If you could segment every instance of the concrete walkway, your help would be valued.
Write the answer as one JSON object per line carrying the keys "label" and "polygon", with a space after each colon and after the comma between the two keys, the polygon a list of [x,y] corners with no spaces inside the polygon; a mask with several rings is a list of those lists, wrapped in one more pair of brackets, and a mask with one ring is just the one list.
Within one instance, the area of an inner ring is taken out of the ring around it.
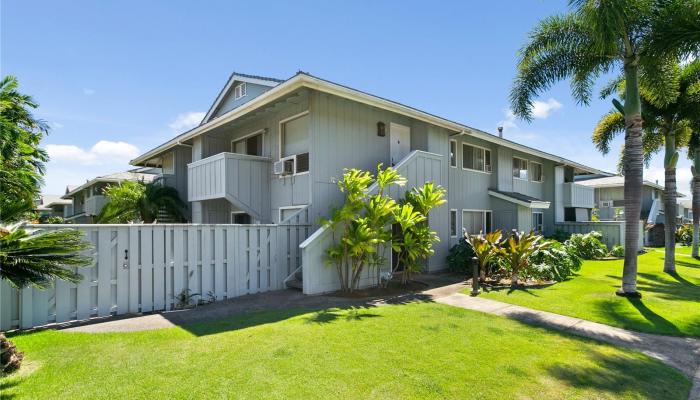
{"label": "concrete walkway", "polygon": [[673,337],[635,332],[581,319],[528,308],[483,298],[475,297],[455,292],[446,296],[438,294],[433,298],[436,302],[457,307],[498,315],[517,320],[525,323],[549,328],[639,351],[651,357],[659,360],[679,370],[694,381],[689,399],[700,400],[700,340],[692,338]]}

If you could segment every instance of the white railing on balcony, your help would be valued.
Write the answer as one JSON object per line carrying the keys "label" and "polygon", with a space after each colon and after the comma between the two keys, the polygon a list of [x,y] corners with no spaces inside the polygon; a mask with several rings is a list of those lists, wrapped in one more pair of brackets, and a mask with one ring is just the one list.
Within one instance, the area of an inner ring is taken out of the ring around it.
{"label": "white railing on balcony", "polygon": [[562,184],[563,190],[562,189],[564,207],[592,208],[595,206],[594,199],[594,188],[589,187],[570,182]]}
{"label": "white railing on balcony", "polygon": [[102,209],[107,202],[106,196],[102,195],[93,195],[85,200],[85,205],[84,207],[86,215],[99,215]]}
{"label": "white railing on balcony", "polygon": [[218,199],[226,199],[240,209],[245,211],[255,219],[265,221],[270,209],[270,190],[271,162],[270,158],[231,153],[219,153],[219,154],[188,164],[188,201],[200,201]]}

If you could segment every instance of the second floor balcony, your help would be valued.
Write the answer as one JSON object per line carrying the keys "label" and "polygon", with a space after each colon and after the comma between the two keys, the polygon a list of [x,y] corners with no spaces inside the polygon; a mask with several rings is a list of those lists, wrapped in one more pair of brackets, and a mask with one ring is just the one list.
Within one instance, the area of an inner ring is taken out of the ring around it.
{"label": "second floor balcony", "polygon": [[249,214],[255,219],[262,221],[268,220],[267,216],[270,211],[270,196],[271,162],[270,158],[234,153],[224,152],[188,164],[188,201],[202,201],[220,199],[226,199],[237,208]]}
{"label": "second floor balcony", "polygon": [[594,193],[594,188],[581,185],[571,182],[566,183],[562,183],[563,203],[564,207],[585,208],[595,208]]}
{"label": "second floor balcony", "polygon": [[94,195],[85,199],[84,207],[84,211],[86,215],[92,215],[90,216],[98,215],[101,211],[104,206],[107,202],[106,196],[102,195]]}

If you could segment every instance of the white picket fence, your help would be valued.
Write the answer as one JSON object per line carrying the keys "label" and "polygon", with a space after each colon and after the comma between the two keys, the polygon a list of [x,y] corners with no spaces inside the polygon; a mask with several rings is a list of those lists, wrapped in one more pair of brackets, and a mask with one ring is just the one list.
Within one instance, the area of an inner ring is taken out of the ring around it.
{"label": "white picket fence", "polygon": [[30,327],[105,316],[173,309],[177,303],[176,296],[189,288],[190,294],[200,294],[203,300],[219,300],[283,288],[283,280],[302,263],[298,245],[310,234],[311,224],[298,222],[307,218],[297,218],[282,225],[202,225],[180,224],[90,225],[41,225],[42,229],[68,228],[81,230],[94,247],[90,252],[94,259],[93,266],[79,269],[84,278],[78,285],[59,280],[48,290],[29,288],[19,290],[13,289],[5,282],[0,282],[0,330]]}

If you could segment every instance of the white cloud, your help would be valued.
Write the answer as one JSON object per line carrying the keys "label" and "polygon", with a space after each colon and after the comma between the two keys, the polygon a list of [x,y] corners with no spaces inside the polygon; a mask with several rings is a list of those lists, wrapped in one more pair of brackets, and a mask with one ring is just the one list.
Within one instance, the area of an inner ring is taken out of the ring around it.
{"label": "white cloud", "polygon": [[501,121],[499,121],[498,126],[505,128],[503,129],[505,130],[510,129],[514,129],[518,128],[517,124],[515,122],[516,117],[512,111],[513,110],[507,109],[509,110],[505,110],[505,119]]}
{"label": "white cloud", "polygon": [[83,91],[84,95],[89,96],[94,95],[96,91],[94,89],[88,88],[84,88]]}
{"label": "white cloud", "polygon": [[[690,182],[692,178],[692,174],[689,166],[681,165],[680,162],[676,169],[676,181],[677,191],[686,195],[686,196],[690,196]],[[658,182],[659,185],[663,186],[665,181],[665,172],[663,167],[655,166],[644,170],[644,179],[653,182]]]}
{"label": "white cloud", "polygon": [[555,111],[561,108],[563,105],[553,98],[550,98],[546,101],[540,101],[538,100],[533,102],[532,112],[532,116],[537,119],[547,119],[551,112]]}
{"label": "white cloud", "polygon": [[52,122],[51,125],[52,126],[57,129],[63,128],[64,126],[64,125],[58,122]]}
{"label": "white cloud", "polygon": [[74,164],[83,166],[96,165],[104,165],[116,163],[126,163],[140,154],[139,149],[135,146],[126,142],[118,141],[114,142],[105,140],[100,140],[87,150],[74,145],[52,144],[46,145],[46,150],[50,156],[51,162],[66,164]]}
{"label": "white cloud", "polygon": [[188,130],[198,125],[204,117],[206,113],[202,112],[187,112],[178,115],[168,126],[174,130]]}

